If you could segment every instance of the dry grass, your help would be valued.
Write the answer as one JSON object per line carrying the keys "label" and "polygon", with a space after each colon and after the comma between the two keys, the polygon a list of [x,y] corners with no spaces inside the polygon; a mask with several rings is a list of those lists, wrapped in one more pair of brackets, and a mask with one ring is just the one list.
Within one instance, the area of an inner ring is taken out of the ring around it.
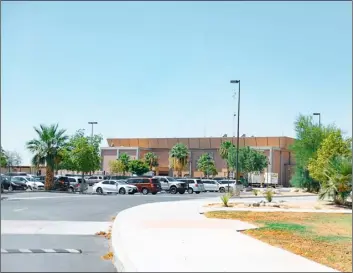
{"label": "dry grass", "polygon": [[268,212],[247,212],[220,211],[204,213],[208,218],[235,219],[252,223],[259,226],[259,229],[245,231],[244,233],[272,245],[283,248],[292,252],[333,268],[340,271],[347,272],[352,272],[352,214],[346,214],[306,213]]}
{"label": "dry grass", "polygon": [[104,231],[98,231],[100,232],[96,232],[95,235],[101,236],[105,236],[107,233]]}
{"label": "dry grass", "polygon": [[109,252],[108,252],[100,258],[103,258],[101,259],[108,260],[112,260],[114,256],[114,255],[111,251]]}

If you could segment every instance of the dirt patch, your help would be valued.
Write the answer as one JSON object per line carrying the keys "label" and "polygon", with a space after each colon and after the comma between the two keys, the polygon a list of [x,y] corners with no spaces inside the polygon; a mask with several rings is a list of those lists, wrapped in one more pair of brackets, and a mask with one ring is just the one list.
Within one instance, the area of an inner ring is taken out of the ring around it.
{"label": "dirt patch", "polygon": [[[325,201],[318,201],[296,202],[279,202],[275,201],[270,203],[263,201],[245,202],[230,202],[228,207],[237,208],[247,208],[251,207],[251,209],[263,208],[265,207],[269,209],[276,209],[280,208],[287,209],[301,209],[324,210],[335,210],[333,211],[347,210],[346,207],[339,206],[331,202]],[[221,203],[212,203],[204,206],[204,207],[217,208],[224,208],[224,205]]]}
{"label": "dirt patch", "polygon": [[352,214],[346,214],[307,213],[267,212],[251,212],[220,211],[216,212],[209,212],[204,215],[210,218],[233,219],[249,222],[258,225],[260,229],[248,230],[244,233],[267,243],[287,250],[343,272],[352,272]]}

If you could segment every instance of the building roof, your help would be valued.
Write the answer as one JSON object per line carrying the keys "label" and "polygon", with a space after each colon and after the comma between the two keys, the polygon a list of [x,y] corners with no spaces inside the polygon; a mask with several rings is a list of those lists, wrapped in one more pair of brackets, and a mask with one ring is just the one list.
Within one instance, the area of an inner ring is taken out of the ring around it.
{"label": "building roof", "polygon": [[[183,143],[190,149],[218,149],[223,141],[230,141],[236,144],[237,137],[203,137],[201,138],[108,138],[107,140],[109,147],[138,147],[145,148],[166,149],[170,149],[177,143]],[[246,146],[259,147],[276,147],[280,148],[289,149],[289,146],[294,143],[295,138],[285,137],[243,137],[239,139],[240,147]]]}

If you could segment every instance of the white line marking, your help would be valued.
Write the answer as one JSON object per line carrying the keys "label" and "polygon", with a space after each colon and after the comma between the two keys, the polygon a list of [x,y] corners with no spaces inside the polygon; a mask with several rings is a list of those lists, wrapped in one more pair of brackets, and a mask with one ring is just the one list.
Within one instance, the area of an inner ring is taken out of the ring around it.
{"label": "white line marking", "polygon": [[29,209],[27,208],[22,208],[18,209],[15,209],[12,211],[16,212],[18,212]]}
{"label": "white line marking", "polygon": [[31,253],[33,252],[28,249],[20,249],[18,250],[22,253]]}
{"label": "white line marking", "polygon": [[8,253],[5,249],[1,249],[1,253]]}
{"label": "white line marking", "polygon": [[57,252],[53,249],[41,249],[47,253],[55,253]]}
{"label": "white line marking", "polygon": [[75,249],[64,249],[67,251],[71,253],[79,253],[81,252]]}

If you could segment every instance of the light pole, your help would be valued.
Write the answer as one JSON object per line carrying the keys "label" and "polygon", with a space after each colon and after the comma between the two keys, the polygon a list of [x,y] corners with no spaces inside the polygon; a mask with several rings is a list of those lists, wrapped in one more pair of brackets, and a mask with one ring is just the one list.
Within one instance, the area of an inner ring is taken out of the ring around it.
{"label": "light pole", "polygon": [[87,123],[92,125],[91,134],[91,139],[93,142],[93,133],[94,125],[98,124],[98,122],[89,122]]}
{"label": "light pole", "polygon": [[[94,130],[94,125],[98,124],[98,122],[89,122],[87,123],[92,125],[91,134],[91,143],[93,143],[93,130],[94,132],[93,128]],[[90,172],[90,175],[92,175],[92,172]]]}
{"label": "light pole", "polygon": [[240,80],[231,80],[230,83],[233,84],[238,84],[238,106],[237,123],[237,141],[236,158],[236,184],[238,179],[239,173],[239,161],[238,163],[239,157],[239,134],[240,116],[240,94],[241,96],[240,89]]}
{"label": "light pole", "polygon": [[321,127],[321,113],[313,113],[314,116],[319,116],[319,127]]}

